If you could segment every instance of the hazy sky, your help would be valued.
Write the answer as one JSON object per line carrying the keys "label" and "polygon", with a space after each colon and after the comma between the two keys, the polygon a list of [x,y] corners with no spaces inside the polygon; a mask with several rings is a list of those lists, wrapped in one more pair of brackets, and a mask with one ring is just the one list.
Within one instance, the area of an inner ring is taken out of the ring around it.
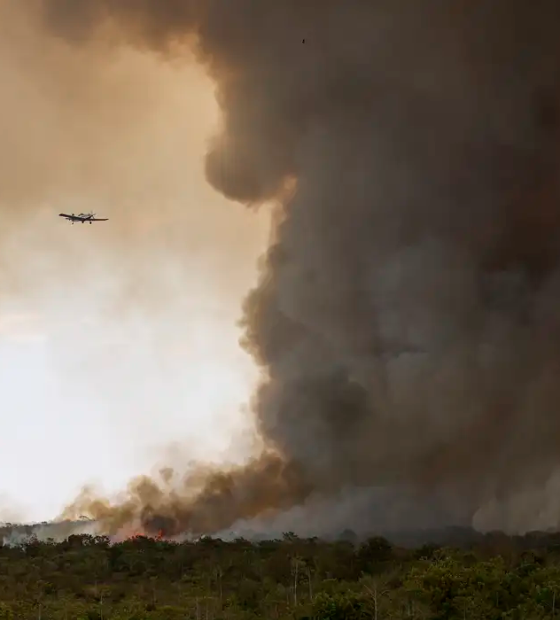
{"label": "hazy sky", "polygon": [[[257,377],[249,357],[238,346],[241,300],[256,279],[256,260],[267,244],[268,216],[227,202],[204,181],[203,156],[220,120],[210,81],[186,56],[168,64],[133,50],[108,51],[112,62],[99,62],[98,51],[72,48],[43,34],[10,0],[0,8],[0,411],[0,519],[53,519],[85,483],[99,483],[108,491],[120,489],[131,476],[174,461],[238,459],[249,450],[251,424],[244,410]],[[70,226],[57,213],[91,210],[110,222]]]}

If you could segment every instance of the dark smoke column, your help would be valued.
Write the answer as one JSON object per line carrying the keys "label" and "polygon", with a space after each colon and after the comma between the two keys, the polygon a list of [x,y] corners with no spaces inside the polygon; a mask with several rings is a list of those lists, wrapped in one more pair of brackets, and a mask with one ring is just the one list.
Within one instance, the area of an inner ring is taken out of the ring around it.
{"label": "dark smoke column", "polygon": [[[560,461],[560,381],[560,218],[559,171],[560,3],[554,1],[345,0],[255,2],[250,0],[112,2],[43,0],[46,25],[73,41],[94,40],[100,27],[117,28],[125,42],[168,53],[178,41],[193,40],[200,58],[215,80],[226,127],[207,156],[207,179],[226,196],[249,205],[275,198],[283,201],[283,216],[262,270],[261,283],[245,303],[245,344],[268,375],[254,401],[258,427],[273,452],[240,471],[208,475],[208,485],[193,497],[160,492],[156,500],[132,493],[129,514],[141,515],[145,525],[164,521],[168,530],[224,528],[236,520],[304,501],[310,492],[332,497],[344,487],[381,485],[437,494],[478,525],[520,530],[560,524],[556,474]],[[109,507],[108,515],[123,514],[122,507]],[[292,195],[285,188],[295,181]]]}

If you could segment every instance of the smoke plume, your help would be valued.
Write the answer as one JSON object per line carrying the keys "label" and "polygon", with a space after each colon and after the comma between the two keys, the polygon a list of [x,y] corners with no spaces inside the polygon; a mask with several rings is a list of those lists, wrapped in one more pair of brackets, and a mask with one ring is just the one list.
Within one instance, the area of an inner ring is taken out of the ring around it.
{"label": "smoke plume", "polygon": [[515,1],[376,0],[255,2],[250,0],[144,0],[42,0],[39,4],[46,29],[74,46],[96,46],[109,56],[107,42],[140,47],[171,58],[191,46],[215,83],[224,127],[205,158],[208,181],[225,196],[250,206],[280,200],[282,207],[273,242],[262,262],[260,284],[248,295],[244,309],[244,344],[262,369],[264,378],[254,398],[255,422],[266,446],[262,456],[235,471],[197,471],[185,480],[135,480],[123,502],[110,503],[84,495],[67,512],[87,512],[114,530],[136,520],[147,532],[218,531],[238,521],[299,505],[312,495],[330,497],[350,487],[408,488],[417,497],[438,497],[478,526],[517,530],[559,526],[560,370],[560,116],[560,4],[555,0]]}

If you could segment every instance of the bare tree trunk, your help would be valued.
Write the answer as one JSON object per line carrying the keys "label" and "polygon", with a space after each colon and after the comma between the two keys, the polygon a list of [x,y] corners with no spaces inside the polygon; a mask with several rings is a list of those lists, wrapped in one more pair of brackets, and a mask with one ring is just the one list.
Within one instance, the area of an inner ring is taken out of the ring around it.
{"label": "bare tree trunk", "polygon": [[223,591],[222,574],[222,570],[220,565],[217,570],[218,589],[219,593],[219,610],[221,611],[223,608]]}
{"label": "bare tree trunk", "polygon": [[299,559],[296,557],[294,560],[294,607],[298,606],[297,605],[297,591],[298,575],[299,563]]}
{"label": "bare tree trunk", "polygon": [[[373,590],[367,586],[364,586],[373,601],[374,605],[374,620],[378,620],[378,602],[379,598],[387,594],[388,590],[383,590],[382,592],[378,592],[378,585],[376,580],[374,584]],[[410,611],[410,606],[409,609]]]}

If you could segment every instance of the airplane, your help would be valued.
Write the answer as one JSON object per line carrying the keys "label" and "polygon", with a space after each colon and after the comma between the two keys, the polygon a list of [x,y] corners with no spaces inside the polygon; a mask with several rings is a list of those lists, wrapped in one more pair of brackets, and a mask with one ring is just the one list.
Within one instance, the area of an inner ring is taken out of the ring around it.
{"label": "airplane", "polygon": [[88,213],[81,213],[77,215],[73,214],[75,213],[70,214],[60,213],[59,216],[67,219],[73,224],[76,222],[80,222],[82,223],[89,222],[90,224],[95,221],[108,221],[108,218],[95,218],[95,214],[92,212]]}

